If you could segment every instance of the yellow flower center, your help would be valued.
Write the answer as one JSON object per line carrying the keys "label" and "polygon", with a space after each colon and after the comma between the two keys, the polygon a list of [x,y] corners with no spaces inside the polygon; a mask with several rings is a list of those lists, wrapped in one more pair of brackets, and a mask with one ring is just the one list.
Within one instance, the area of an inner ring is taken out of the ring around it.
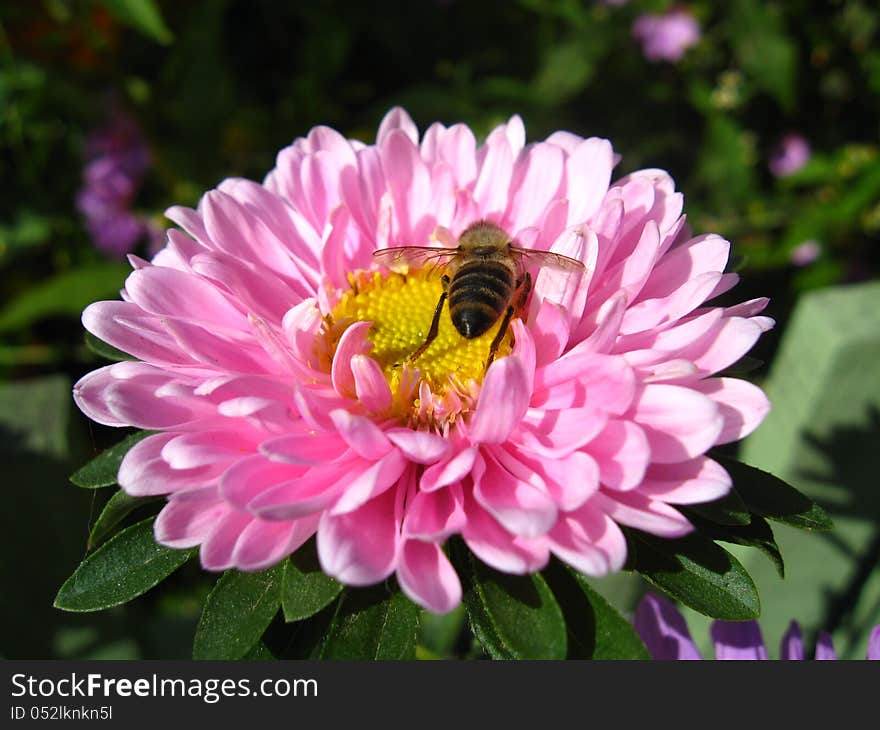
{"label": "yellow flower center", "polygon": [[[405,366],[410,370],[418,370],[420,377],[430,388],[432,394],[441,397],[451,391],[460,396],[475,396],[484,375],[491,345],[502,323],[502,317],[484,334],[474,339],[466,339],[456,329],[450,317],[448,303],[443,304],[437,337],[415,361],[409,358],[425,343],[442,290],[440,272],[430,265],[420,269],[403,272],[356,271],[348,276],[351,288],[343,293],[328,319],[328,330],[334,345],[347,327],[358,321],[372,322],[367,336],[372,346],[368,355],[380,365],[394,394],[400,390]],[[509,330],[497,349],[496,359],[508,355],[512,346],[512,335]],[[417,400],[411,406],[420,407]]]}

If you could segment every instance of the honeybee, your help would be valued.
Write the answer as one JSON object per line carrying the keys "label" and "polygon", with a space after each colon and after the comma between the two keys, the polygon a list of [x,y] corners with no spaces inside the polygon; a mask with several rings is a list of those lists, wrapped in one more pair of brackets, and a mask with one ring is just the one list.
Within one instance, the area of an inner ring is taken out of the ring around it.
{"label": "honeybee", "polygon": [[525,262],[570,271],[584,271],[584,265],[578,260],[553,252],[520,248],[502,228],[486,220],[480,220],[466,227],[454,248],[407,246],[386,248],[375,251],[372,256],[388,265],[401,262],[419,265],[431,261],[444,266],[441,281],[443,290],[435,309],[425,342],[408,359],[413,362],[424,353],[437,336],[444,303],[448,300],[450,317],[455,328],[464,338],[473,339],[485,333],[503,316],[502,323],[490,346],[486,369],[491,365],[515,312],[523,308],[531,288],[531,275],[525,268]]}

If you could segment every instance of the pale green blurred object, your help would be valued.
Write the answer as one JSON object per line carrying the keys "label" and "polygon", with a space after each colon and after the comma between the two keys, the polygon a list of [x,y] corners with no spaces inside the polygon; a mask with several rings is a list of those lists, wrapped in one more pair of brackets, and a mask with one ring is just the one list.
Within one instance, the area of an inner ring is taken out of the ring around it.
{"label": "pale green blurred object", "polygon": [[[808,641],[820,628],[832,631],[835,646],[841,658],[864,658],[870,627],[880,622],[880,374],[880,282],[816,290],[801,297],[785,334],[764,387],[774,407],[762,425],[742,446],[741,460],[781,477],[828,509],[836,527],[828,533],[811,533],[776,525],[772,526],[786,563],[786,579],[780,580],[770,562],[751,550],[733,549],[757,583],[762,603],[761,628],[770,651],[778,650],[779,641],[792,618],[806,629]],[[694,637],[707,636],[700,622],[706,620],[689,611],[688,619]]]}

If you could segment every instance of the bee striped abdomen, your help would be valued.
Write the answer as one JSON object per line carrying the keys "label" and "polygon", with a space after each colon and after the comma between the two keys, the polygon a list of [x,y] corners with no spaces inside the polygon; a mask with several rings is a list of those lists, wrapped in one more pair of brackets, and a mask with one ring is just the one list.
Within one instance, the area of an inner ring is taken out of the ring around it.
{"label": "bee striped abdomen", "polygon": [[451,318],[458,332],[467,339],[477,338],[491,328],[508,306],[514,286],[514,278],[511,269],[502,262],[489,260],[464,264],[455,274],[449,286],[449,306]]}

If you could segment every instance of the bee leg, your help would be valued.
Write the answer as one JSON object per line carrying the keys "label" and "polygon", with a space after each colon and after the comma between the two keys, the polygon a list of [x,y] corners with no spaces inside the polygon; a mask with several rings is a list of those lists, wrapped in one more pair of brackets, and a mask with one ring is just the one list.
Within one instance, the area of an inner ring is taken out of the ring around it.
{"label": "bee leg", "polygon": [[435,309],[431,324],[425,341],[409,358],[410,362],[414,361],[423,354],[438,335],[440,317],[442,313],[443,306],[448,294],[447,290],[450,280],[449,275],[444,275],[441,280],[443,287],[443,291]]}
{"label": "bee leg", "polygon": [[491,344],[484,372],[485,373],[494,360],[497,350],[506,334],[511,320],[515,310],[514,306],[510,305],[507,309],[499,329]]}
{"label": "bee leg", "polygon": [[516,283],[519,290],[519,295],[517,301],[517,308],[521,309],[524,307],[532,287],[532,280],[530,272],[525,272],[522,278]]}

